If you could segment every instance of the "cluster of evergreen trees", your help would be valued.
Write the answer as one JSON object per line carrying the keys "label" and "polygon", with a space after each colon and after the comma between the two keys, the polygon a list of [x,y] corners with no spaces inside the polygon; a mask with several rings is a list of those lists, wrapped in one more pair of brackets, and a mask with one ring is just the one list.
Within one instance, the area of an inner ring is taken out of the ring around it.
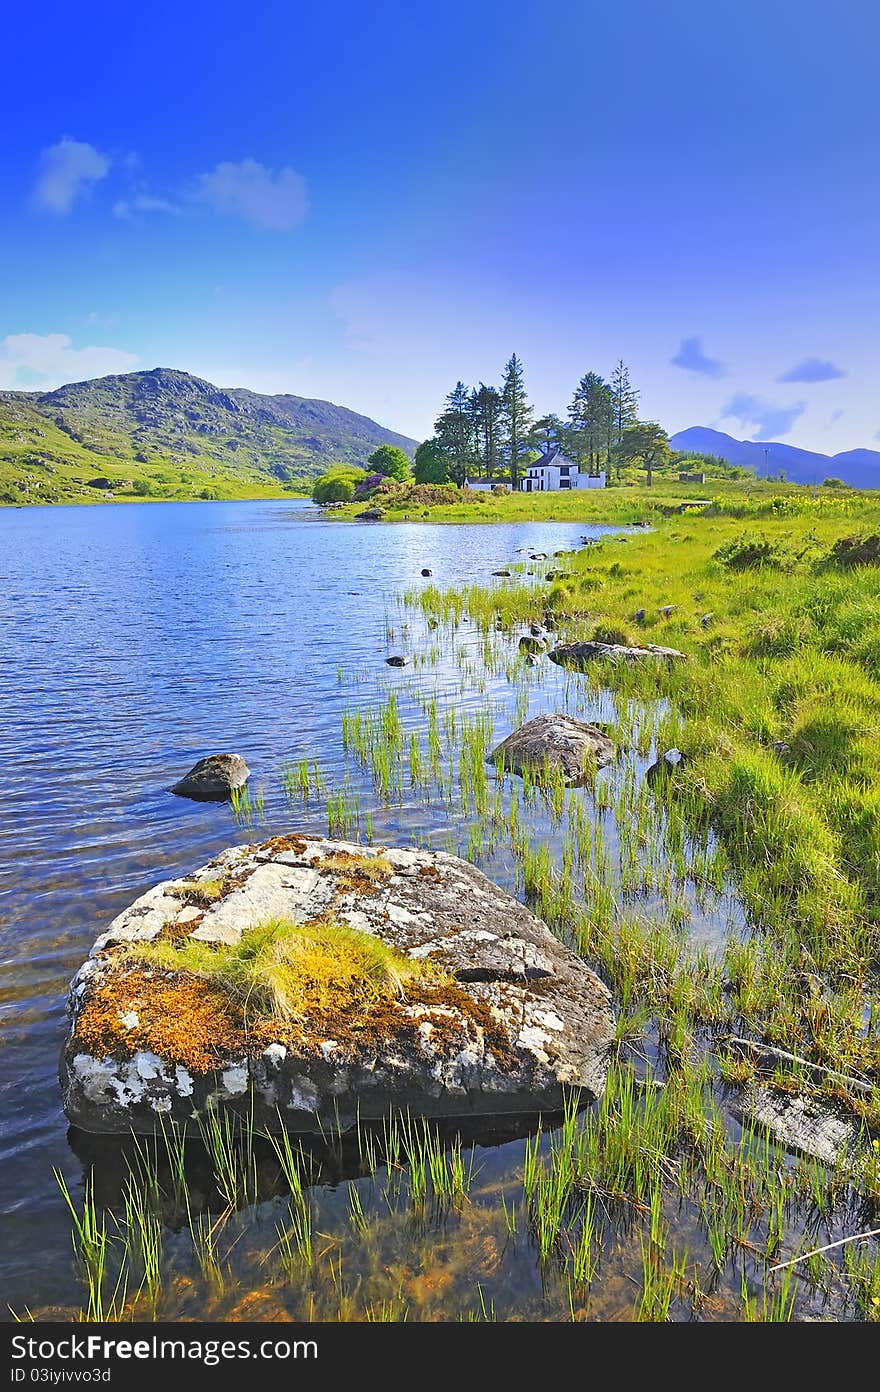
{"label": "cluster of evergreen trees", "polygon": [[513,354],[506,365],[500,389],[483,383],[472,389],[459,380],[446,398],[444,408],[434,424],[434,436],[420,445],[415,454],[414,472],[417,483],[464,482],[465,478],[481,478],[506,482],[517,489],[524,468],[543,450],[556,447],[591,473],[619,471],[623,464],[640,458],[648,472],[669,457],[666,434],[657,423],[638,421],[638,391],[632,386],[627,366],[620,360],[608,380],[590,371],[579,380],[569,405],[565,422],[553,414],[536,419],[525,388],[522,362]]}

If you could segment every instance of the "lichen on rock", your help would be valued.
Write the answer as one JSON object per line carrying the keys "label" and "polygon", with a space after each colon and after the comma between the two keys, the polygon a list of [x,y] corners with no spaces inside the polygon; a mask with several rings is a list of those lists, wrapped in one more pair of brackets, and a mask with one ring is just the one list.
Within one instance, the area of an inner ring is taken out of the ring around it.
{"label": "lichen on rock", "polygon": [[193,1126],[206,1108],[229,1107],[267,1127],[309,1131],[381,1117],[393,1108],[440,1118],[558,1111],[567,1089],[581,1089],[587,1098],[601,1094],[614,1029],[608,990],[529,910],[466,862],[444,853],[406,848],[372,848],[296,835],[225,851],[185,879],[157,885],[111,922],[71,985],[71,1027],[60,1064],[65,1110],[76,1126],[96,1132],[152,1131],[160,1117]]}

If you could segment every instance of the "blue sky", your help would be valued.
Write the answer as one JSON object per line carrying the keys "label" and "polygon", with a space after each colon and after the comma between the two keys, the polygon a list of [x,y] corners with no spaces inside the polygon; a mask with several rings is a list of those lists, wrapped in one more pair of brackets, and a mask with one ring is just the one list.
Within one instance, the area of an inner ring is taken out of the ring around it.
{"label": "blue sky", "polygon": [[600,5],[590,0],[474,0],[464,8],[390,0],[319,7],[297,3],[154,5],[135,11],[95,0],[87,6],[40,5],[6,16],[1,104],[6,135],[0,182],[0,387],[35,388],[136,367],[177,366],[223,384],[330,398],[422,439],[455,380],[497,382],[512,350],[524,360],[528,390],[539,411],[564,410],[579,375],[626,360],[642,393],[642,414],[674,429],[710,424],[741,437],[779,438],[827,453],[876,443],[880,429],[880,100],[880,8],[871,0],[851,0],[834,10],[813,0],[620,0]]}

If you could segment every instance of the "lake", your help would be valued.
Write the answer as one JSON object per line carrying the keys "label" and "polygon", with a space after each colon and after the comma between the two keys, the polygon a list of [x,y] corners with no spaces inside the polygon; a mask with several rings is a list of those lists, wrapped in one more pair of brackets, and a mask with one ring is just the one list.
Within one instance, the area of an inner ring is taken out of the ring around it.
{"label": "lake", "polygon": [[[0,509],[0,756],[4,772],[0,848],[3,1040],[0,1133],[3,1241],[0,1287],[15,1309],[76,1305],[83,1299],[71,1258],[68,1219],[51,1171],[57,1165],[77,1193],[83,1178],[59,1105],[56,1067],[64,1036],[66,984],[107,922],[151,883],[201,865],[223,846],[293,827],[326,832],[325,806],[289,807],[279,779],[285,761],[317,760],[329,787],[346,783],[368,800],[370,781],[347,759],[340,736],[343,711],[382,688],[405,691],[420,679],[413,667],[394,674],[383,659],[424,638],[396,602],[406,587],[489,582],[493,571],[535,549],[551,554],[608,529],[577,524],[480,525],[358,524],[331,521],[306,502],[251,502]],[[228,805],[197,804],[172,796],[166,789],[203,755],[223,750],[240,751],[252,768],[251,788],[264,799],[259,831],[237,824]],[[441,800],[430,806],[408,791],[394,805],[374,807],[375,838],[428,839],[450,835],[449,814]],[[464,688],[460,667],[440,654],[432,665],[431,688],[465,708],[491,704],[508,689],[502,673]],[[529,1300],[541,1296],[529,1263]]]}

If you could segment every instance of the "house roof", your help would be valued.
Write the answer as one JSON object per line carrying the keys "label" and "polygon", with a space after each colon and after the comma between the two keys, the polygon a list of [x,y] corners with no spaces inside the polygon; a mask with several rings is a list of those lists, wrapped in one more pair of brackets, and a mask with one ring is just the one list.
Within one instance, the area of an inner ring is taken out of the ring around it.
{"label": "house roof", "polygon": [[578,469],[578,464],[563,454],[560,449],[557,447],[546,450],[538,459],[531,462],[527,467],[532,468],[552,466],[556,467],[567,466]]}

